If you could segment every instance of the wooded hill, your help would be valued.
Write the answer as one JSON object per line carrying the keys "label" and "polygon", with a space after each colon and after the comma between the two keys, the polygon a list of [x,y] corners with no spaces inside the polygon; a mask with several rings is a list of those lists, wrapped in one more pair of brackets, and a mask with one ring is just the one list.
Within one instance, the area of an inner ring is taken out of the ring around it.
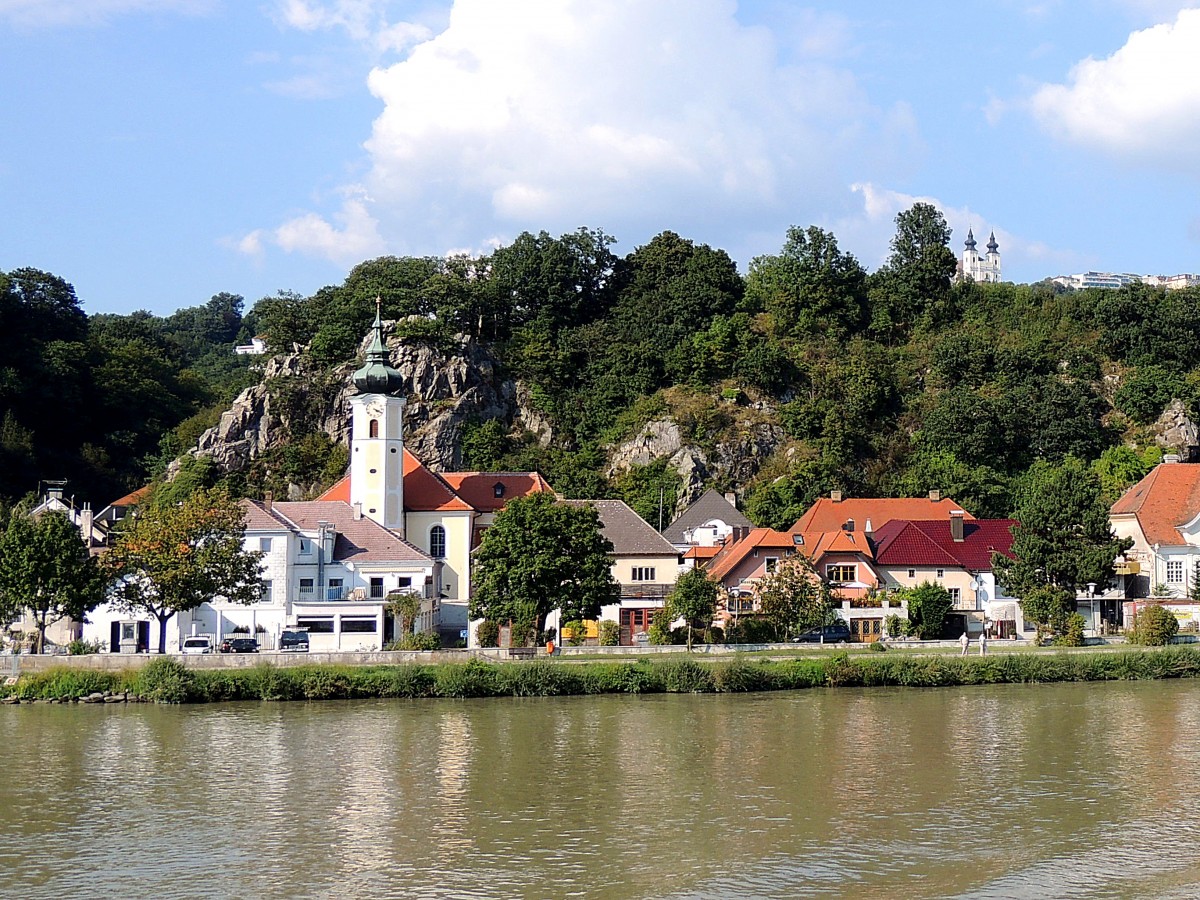
{"label": "wooded hill", "polygon": [[[254,357],[234,357],[233,344],[263,333],[274,351],[298,347],[315,370],[328,370],[352,360],[374,314],[375,297],[403,340],[445,349],[468,340],[487,346],[551,429],[538,440],[505,417],[465,422],[461,431],[461,464],[467,469],[540,470],[560,492],[577,497],[622,497],[656,524],[660,488],[669,513],[682,486],[680,475],[664,457],[645,466],[612,468],[612,449],[658,420],[676,424],[685,443],[717,455],[745,451],[747,421],[766,429],[747,465],[713,467],[710,486],[740,492],[752,520],[787,527],[814,498],[835,488],[856,495],[916,495],[937,487],[980,516],[1010,515],[1029,467],[1078,456],[1099,475],[1110,500],[1158,460],[1155,423],[1175,398],[1175,418],[1194,417],[1200,386],[1200,298],[1195,290],[1169,291],[1138,284],[1117,290],[1068,291],[1052,284],[951,284],[956,260],[945,221],[932,206],[919,204],[898,216],[889,260],[871,274],[819,227],[789,229],[779,253],[753,259],[744,277],[726,253],[666,231],[624,257],[613,253],[614,238],[590,228],[556,237],[528,233],[484,258],[379,258],[355,266],[344,282],[304,297],[288,293],[262,299],[244,316],[242,298],[225,293],[168,317],[84,315],[69,283],[29,268],[0,275],[0,327],[10,343],[0,370],[0,495],[13,499],[35,489],[39,479],[68,478],[70,492],[100,505],[162,473],[169,461],[191,446],[241,389],[259,379]],[[326,437],[297,437],[273,466],[304,486],[328,480],[345,456]],[[251,471],[231,481],[237,491],[255,496],[266,484]]]}

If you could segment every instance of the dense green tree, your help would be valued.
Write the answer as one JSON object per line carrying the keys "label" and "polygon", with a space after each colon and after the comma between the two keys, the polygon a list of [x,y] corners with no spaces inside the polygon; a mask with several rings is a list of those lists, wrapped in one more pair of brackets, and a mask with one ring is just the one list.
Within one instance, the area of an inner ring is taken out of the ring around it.
{"label": "dense green tree", "polygon": [[935,640],[942,637],[948,615],[953,608],[953,603],[949,592],[939,584],[927,581],[915,587],[902,590],[900,599],[908,604],[908,633],[922,640]]}
{"label": "dense green tree", "polygon": [[680,575],[665,604],[667,616],[673,620],[680,618],[684,620],[687,631],[686,645],[690,653],[693,646],[694,634],[695,630],[706,631],[712,624],[716,613],[719,588],[716,582],[710,580],[703,569],[692,568]]}
{"label": "dense green tree", "polygon": [[48,627],[64,619],[83,620],[86,614],[98,605],[102,596],[102,585],[96,561],[90,554],[76,527],[64,513],[50,510],[35,517],[24,511],[14,511],[0,539],[0,619],[11,620],[26,611],[36,623],[37,637],[34,652],[44,653],[45,633]]}
{"label": "dense green tree", "polygon": [[777,640],[787,640],[799,632],[830,623],[834,615],[834,598],[829,586],[818,576],[810,560],[802,553],[779,562],[774,572],[765,574],[755,585],[754,592],[757,604],[762,614],[775,630]]}
{"label": "dense green tree", "polygon": [[957,261],[949,246],[951,231],[942,213],[930,204],[919,202],[896,216],[896,231],[891,241],[891,254],[887,262],[872,279],[873,329],[885,338],[894,328],[903,332],[942,311],[950,295],[951,281],[957,267]]}
{"label": "dense green tree", "polygon": [[778,255],[758,257],[751,262],[746,283],[746,302],[753,308],[760,308],[772,316],[775,333],[786,336],[824,335],[837,339],[858,332],[866,323],[866,273],[855,257],[840,250],[834,235],[815,226],[803,229],[794,226],[788,229],[785,244]]}
{"label": "dense green tree", "polygon": [[1038,643],[1042,642],[1048,634],[1063,634],[1067,631],[1069,617],[1075,612],[1075,595],[1073,591],[1050,584],[1037,584],[1026,591],[1021,601],[1022,612],[1025,619],[1035,625]]}
{"label": "dense green tree", "polygon": [[190,611],[216,596],[234,603],[252,604],[261,598],[263,589],[260,570],[262,553],[243,548],[245,511],[240,504],[223,492],[200,488],[178,503],[147,502],[124,519],[114,541],[102,559],[102,569],[109,582],[109,599],[119,610],[153,615],[159,622],[159,653],[165,652],[167,623],[175,614]]}
{"label": "dense green tree", "polygon": [[1057,464],[1039,459],[1022,479],[1015,516],[1019,524],[1014,527],[1013,558],[994,553],[993,564],[1001,584],[1015,596],[1022,597],[1035,587],[1049,585],[1075,593],[1090,583],[1106,585],[1112,577],[1114,557],[1131,546],[1131,540],[1114,538],[1108,519],[1108,508],[1101,498],[1100,482],[1085,462],[1073,457],[1067,457]]}
{"label": "dense green tree", "polygon": [[619,587],[612,577],[610,556],[613,546],[600,530],[598,513],[592,506],[558,503],[551,494],[541,493],[509,501],[486,532],[474,558],[474,590],[469,607],[471,619],[483,618],[498,622],[511,622],[515,631],[536,634],[544,630],[546,617],[553,609],[560,609],[562,622],[598,619],[601,607],[619,600]]}
{"label": "dense green tree", "polygon": [[1116,502],[1127,489],[1142,479],[1162,458],[1162,452],[1157,446],[1150,446],[1140,453],[1126,446],[1108,447],[1096,460],[1091,463],[1091,468],[1100,483],[1102,502],[1109,506]]}

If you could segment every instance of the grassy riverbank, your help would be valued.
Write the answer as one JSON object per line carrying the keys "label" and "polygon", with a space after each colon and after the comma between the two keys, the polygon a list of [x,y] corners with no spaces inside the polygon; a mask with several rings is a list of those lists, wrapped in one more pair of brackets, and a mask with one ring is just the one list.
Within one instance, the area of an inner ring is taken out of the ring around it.
{"label": "grassy riverbank", "polygon": [[678,657],[570,664],[555,660],[492,664],[476,658],[460,664],[369,666],[311,665],[283,668],[265,664],[239,669],[191,669],[164,657],[138,670],[112,672],[61,668],[22,676],[16,684],[0,687],[0,695],[12,700],[76,700],[104,694],[163,703],[197,703],[242,700],[277,701],[370,698],[445,698],[609,694],[741,692],[853,686],[901,686],[924,687],[985,684],[1162,679],[1200,676],[1200,648],[1179,646],[1156,650],[1057,653],[1052,655],[914,656],[897,653],[850,655],[841,652],[821,659],[759,660],[740,657],[718,660]]}

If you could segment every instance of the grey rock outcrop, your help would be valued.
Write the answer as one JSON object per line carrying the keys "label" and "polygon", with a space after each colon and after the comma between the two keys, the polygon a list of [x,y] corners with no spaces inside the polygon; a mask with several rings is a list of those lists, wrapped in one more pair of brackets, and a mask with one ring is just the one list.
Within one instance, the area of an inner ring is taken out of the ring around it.
{"label": "grey rock outcrop", "polygon": [[1155,441],[1161,447],[1169,449],[1180,450],[1200,444],[1200,429],[1191,419],[1184,403],[1178,399],[1173,399],[1152,427]]}
{"label": "grey rock outcrop", "polygon": [[[521,408],[518,385],[500,376],[498,360],[486,348],[463,336],[445,351],[422,342],[405,342],[391,337],[397,323],[383,323],[392,365],[403,375],[407,402],[405,413],[406,445],[427,465],[439,471],[460,468],[462,429],[468,421],[501,418],[508,424],[521,417],[547,443],[553,436],[548,422]],[[350,379],[355,364],[349,362],[329,372],[314,366],[301,353],[272,357],[265,365],[261,382],[243,391],[214,427],[204,432],[191,454],[209,456],[222,474],[245,470],[255,460],[292,439],[323,430],[335,443],[349,443],[350,399],[356,392]],[[168,476],[173,477],[179,466],[176,462]]]}

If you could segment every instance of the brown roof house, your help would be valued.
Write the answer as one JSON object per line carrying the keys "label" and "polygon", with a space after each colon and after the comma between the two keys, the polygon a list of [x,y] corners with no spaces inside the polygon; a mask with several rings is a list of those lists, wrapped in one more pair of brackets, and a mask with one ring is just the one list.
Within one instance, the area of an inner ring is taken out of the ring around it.
{"label": "brown roof house", "polygon": [[711,559],[725,540],[732,534],[735,528],[753,528],[753,523],[736,508],[734,494],[721,494],[710,488],[663,530],[663,536],[685,555],[685,566],[689,568],[698,560]]}
{"label": "brown roof house", "polygon": [[[563,500],[567,505],[590,506],[598,512],[603,535],[613,544],[612,563],[613,576],[621,588],[621,602],[602,608],[601,619],[617,620],[621,629],[621,644],[627,646],[640,642],[638,635],[648,631],[652,614],[663,606],[681,570],[680,551],[621,500]],[[551,618],[555,627],[559,628],[555,612]]]}

